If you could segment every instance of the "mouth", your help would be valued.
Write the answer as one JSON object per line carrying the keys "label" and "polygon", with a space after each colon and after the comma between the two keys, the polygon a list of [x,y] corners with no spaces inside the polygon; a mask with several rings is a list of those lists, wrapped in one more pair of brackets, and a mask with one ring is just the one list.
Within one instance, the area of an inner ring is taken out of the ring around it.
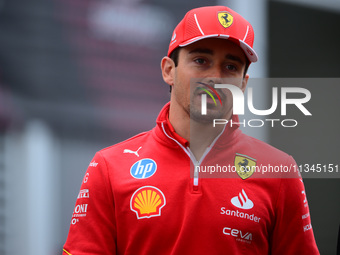
{"label": "mouth", "polygon": [[207,99],[210,101],[210,98],[217,106],[216,100],[218,100],[222,106],[222,102],[221,97],[224,98],[224,95],[220,95],[211,85],[201,82],[197,82],[197,84],[203,85],[203,87],[200,86],[196,88],[196,92],[194,92],[198,95],[207,94],[211,97]]}

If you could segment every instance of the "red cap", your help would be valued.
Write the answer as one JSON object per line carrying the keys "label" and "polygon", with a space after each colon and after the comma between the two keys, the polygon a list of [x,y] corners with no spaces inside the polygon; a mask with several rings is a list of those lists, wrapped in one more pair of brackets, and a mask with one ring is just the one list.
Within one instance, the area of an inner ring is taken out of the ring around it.
{"label": "red cap", "polygon": [[173,33],[168,52],[168,57],[176,47],[183,47],[206,38],[214,38],[231,39],[241,47],[250,62],[256,62],[258,58],[256,53],[253,49],[254,36],[254,32],[251,24],[240,15],[228,7],[222,6],[210,6],[206,7],[202,7],[190,10],[176,27]]}

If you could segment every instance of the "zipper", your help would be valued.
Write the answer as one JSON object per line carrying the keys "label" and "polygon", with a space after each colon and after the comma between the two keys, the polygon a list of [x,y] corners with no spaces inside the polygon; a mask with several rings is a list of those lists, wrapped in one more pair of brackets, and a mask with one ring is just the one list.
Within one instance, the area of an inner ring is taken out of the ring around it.
{"label": "zipper", "polygon": [[193,189],[194,191],[198,191],[199,173],[199,171],[196,171],[197,167],[199,168],[201,163],[205,157],[209,152],[211,150],[210,147],[208,147],[202,156],[200,161],[197,161],[197,160],[194,155],[191,151],[189,147],[185,148],[188,150],[190,154],[190,158],[192,162],[194,165],[194,172],[193,185]]}
{"label": "zipper", "polygon": [[166,133],[168,132],[165,131],[164,124],[162,121],[161,126],[162,124],[162,129],[165,135],[170,139],[174,141],[180,146],[190,159],[191,161],[194,165],[194,172],[193,185],[193,189],[194,191],[198,191],[199,179],[199,171],[195,171],[196,167],[200,167],[200,166],[204,159],[211,150],[212,148],[215,144],[218,139],[222,134],[224,132],[227,125],[226,123],[223,129],[220,133],[214,140],[211,145],[207,148],[199,161],[196,159],[194,155],[191,151],[189,147],[185,147],[175,139]]}

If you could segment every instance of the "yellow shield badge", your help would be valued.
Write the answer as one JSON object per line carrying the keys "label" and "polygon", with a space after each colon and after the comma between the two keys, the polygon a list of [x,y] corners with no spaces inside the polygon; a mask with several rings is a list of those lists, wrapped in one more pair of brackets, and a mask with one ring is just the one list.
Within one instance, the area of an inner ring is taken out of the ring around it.
{"label": "yellow shield badge", "polygon": [[218,19],[221,25],[225,28],[226,28],[230,27],[233,23],[233,17],[230,13],[226,12],[219,12],[218,15]]}
{"label": "yellow shield badge", "polygon": [[237,174],[243,179],[247,179],[248,178],[254,173],[256,164],[256,159],[254,159],[246,155],[244,155],[236,153],[234,164],[236,169]]}

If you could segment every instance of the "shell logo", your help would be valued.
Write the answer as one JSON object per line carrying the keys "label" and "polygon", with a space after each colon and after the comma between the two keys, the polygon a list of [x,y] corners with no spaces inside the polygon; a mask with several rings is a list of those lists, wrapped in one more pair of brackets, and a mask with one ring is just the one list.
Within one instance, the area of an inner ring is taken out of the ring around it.
{"label": "shell logo", "polygon": [[165,206],[166,202],[165,196],[164,195],[161,190],[155,187],[151,186],[143,186],[135,191],[131,198],[130,203],[130,207],[132,211],[136,213],[137,217],[137,219],[148,218],[159,216],[161,215],[161,209]]}

